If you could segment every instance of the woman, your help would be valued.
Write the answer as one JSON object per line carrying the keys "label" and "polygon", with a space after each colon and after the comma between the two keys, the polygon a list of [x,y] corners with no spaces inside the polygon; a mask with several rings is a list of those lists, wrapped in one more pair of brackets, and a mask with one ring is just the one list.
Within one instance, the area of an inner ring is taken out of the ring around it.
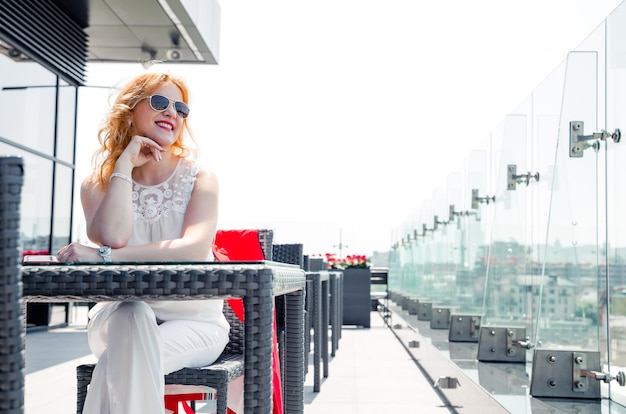
{"label": "woman", "polygon": [[[62,262],[110,261],[203,261],[212,258],[211,245],[216,229],[218,198],[218,183],[215,174],[195,164],[194,153],[187,142],[188,88],[180,78],[165,73],[147,73],[136,77],[121,90],[98,137],[101,147],[97,153],[94,172],[82,183],[81,196],[89,240],[101,247],[95,248],[76,243],[61,248],[57,254]],[[223,300],[196,301],[118,302],[99,303],[89,313],[88,339],[91,350],[98,358],[84,406],[84,413],[164,413],[164,375],[182,368],[209,365],[217,359],[228,342],[229,326],[222,312]]]}

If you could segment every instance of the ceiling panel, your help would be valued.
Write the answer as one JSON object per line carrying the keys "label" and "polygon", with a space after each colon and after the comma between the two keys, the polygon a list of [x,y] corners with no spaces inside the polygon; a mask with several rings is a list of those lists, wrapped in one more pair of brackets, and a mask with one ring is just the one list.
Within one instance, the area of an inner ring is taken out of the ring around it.
{"label": "ceiling panel", "polygon": [[117,15],[110,9],[110,7],[100,0],[90,0],[89,3],[88,25],[120,25],[121,22]]}
{"label": "ceiling panel", "polygon": [[181,37],[175,27],[171,26],[161,26],[157,27],[151,26],[132,26],[130,29],[136,38],[140,40],[143,44],[147,44],[159,49],[168,49],[176,46],[173,42],[172,38],[173,36],[180,47],[187,47],[187,45]]}
{"label": "ceiling panel", "polygon": [[135,47],[141,42],[128,27],[122,26],[92,26],[85,30],[89,37],[89,48],[96,47]]}
{"label": "ceiling panel", "polygon": [[[181,59],[176,61],[183,63],[203,63],[214,64],[218,61],[187,13],[180,0],[166,0],[176,16],[185,27],[197,49],[202,55],[202,60],[197,57],[177,28],[157,0],[81,0],[88,3],[88,25],[85,30],[89,37],[88,60],[93,62],[102,61],[128,61],[167,60],[167,53],[171,48],[180,50]],[[67,3],[73,0],[56,0]],[[176,44],[174,39],[178,39],[178,48]]]}
{"label": "ceiling panel", "polygon": [[156,0],[91,0],[92,4],[95,1],[101,1],[110,8],[123,24],[128,26],[143,25],[152,25],[156,26],[165,25],[172,25],[172,22]]}

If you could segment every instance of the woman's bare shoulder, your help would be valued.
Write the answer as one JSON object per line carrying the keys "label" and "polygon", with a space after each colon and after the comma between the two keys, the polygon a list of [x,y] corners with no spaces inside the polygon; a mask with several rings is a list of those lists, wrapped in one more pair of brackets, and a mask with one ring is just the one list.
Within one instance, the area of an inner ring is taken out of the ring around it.
{"label": "woman's bare shoulder", "polygon": [[206,190],[211,190],[209,191],[215,192],[218,190],[219,186],[217,174],[213,169],[206,165],[198,165],[197,168],[198,168],[196,178],[196,187],[200,187]]}
{"label": "woman's bare shoulder", "polygon": [[104,192],[102,187],[96,175],[95,174],[91,174],[86,177],[83,181],[81,185],[81,191],[83,195],[88,194],[101,194]]}

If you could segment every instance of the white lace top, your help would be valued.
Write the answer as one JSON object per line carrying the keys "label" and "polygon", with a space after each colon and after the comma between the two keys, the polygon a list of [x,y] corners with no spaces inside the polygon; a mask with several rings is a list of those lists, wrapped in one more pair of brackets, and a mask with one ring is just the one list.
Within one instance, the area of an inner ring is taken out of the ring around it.
{"label": "white lace top", "polygon": [[128,245],[142,245],[157,241],[179,238],[181,234],[186,209],[192,193],[196,177],[199,169],[197,165],[188,161],[181,159],[174,171],[166,181],[154,186],[145,186],[133,181],[133,189],[132,193],[134,220],[133,225],[133,232]]}
{"label": "white lace top", "polygon": [[[181,159],[171,176],[162,183],[152,186],[145,186],[133,181],[132,190],[133,210],[134,214],[133,233],[127,245],[140,245],[147,244],[157,241],[175,239],[181,236],[186,209],[192,193],[196,177],[199,170],[198,165],[188,160]],[[228,323],[223,315],[223,300],[190,300],[188,301],[152,301],[148,303],[155,312],[158,319],[162,321],[180,319],[204,321],[210,321],[228,327]],[[212,253],[206,260],[213,260]],[[95,306],[91,311],[97,311]]]}

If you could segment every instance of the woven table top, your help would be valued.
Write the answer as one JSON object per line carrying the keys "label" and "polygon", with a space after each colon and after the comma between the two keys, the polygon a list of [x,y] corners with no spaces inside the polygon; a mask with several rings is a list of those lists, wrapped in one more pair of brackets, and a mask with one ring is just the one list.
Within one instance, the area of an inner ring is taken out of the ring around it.
{"label": "woven table top", "polygon": [[29,302],[64,302],[68,301],[87,302],[115,300],[182,300],[273,295],[278,296],[304,288],[306,278],[304,271],[297,266],[268,261],[262,262],[209,262],[195,263],[103,264],[31,264],[22,266],[23,299]]}

